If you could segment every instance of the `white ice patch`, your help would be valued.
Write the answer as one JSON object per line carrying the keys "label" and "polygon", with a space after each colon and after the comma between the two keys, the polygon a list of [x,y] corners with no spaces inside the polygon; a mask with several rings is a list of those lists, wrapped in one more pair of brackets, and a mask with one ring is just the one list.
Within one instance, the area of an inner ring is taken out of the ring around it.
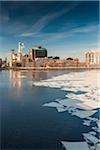
{"label": "white ice patch", "polygon": [[[38,82],[34,82],[33,85],[38,86],[42,86],[52,88],[58,88],[65,91],[70,91],[71,93],[66,95],[66,97],[71,98],[69,99],[75,100],[75,99],[79,101],[79,104],[77,104],[77,107],[83,107],[85,109],[86,107],[86,110],[89,109],[91,110],[92,109],[100,108],[99,102],[100,98],[100,82],[97,81],[99,81],[100,71],[92,70],[91,71],[77,72],[73,72],[66,74],[54,77],[53,77],[50,79],[43,80]],[[78,94],[76,93],[80,91],[85,92],[87,93],[82,94]],[[84,103],[81,103],[82,102]]]}
{"label": "white ice patch", "polygon": [[100,150],[100,143],[99,143],[95,145],[95,150]]}
{"label": "white ice patch", "polygon": [[44,104],[43,106],[49,107],[53,107],[57,109],[58,112],[62,112],[67,111],[67,107],[65,107],[59,103],[55,101],[56,102],[52,102]]}
{"label": "white ice patch", "polygon": [[88,126],[90,126],[91,122],[90,120],[83,120],[83,125]]}
{"label": "white ice patch", "polygon": [[43,104],[43,106],[52,107],[64,107],[62,105],[56,102],[51,102],[49,103]]}
{"label": "white ice patch", "polygon": [[76,104],[79,106],[85,109],[90,109],[88,110],[95,109],[99,108],[99,106],[97,102],[90,100],[89,99],[86,103],[86,101],[82,103]]}
{"label": "white ice patch", "polygon": [[89,132],[90,134],[95,136],[96,134],[96,132],[92,131]]}
{"label": "white ice patch", "polygon": [[84,150],[89,150],[89,148],[86,142],[67,142],[63,141],[60,143],[62,143],[66,150],[81,150],[79,149]]}
{"label": "white ice patch", "polygon": [[93,110],[95,111],[88,111],[77,110],[71,114],[77,116],[80,118],[86,118],[93,115],[93,114],[97,112],[98,111]]}
{"label": "white ice patch", "polygon": [[83,135],[84,139],[88,142],[86,143],[97,144],[99,141],[99,139],[95,137],[95,136],[90,133],[83,133]]}
{"label": "white ice patch", "polygon": [[67,108],[62,107],[64,108],[58,107],[56,108],[58,112],[63,112],[67,111]]}
{"label": "white ice patch", "polygon": [[90,111],[80,110],[76,109],[78,108],[75,101],[73,101],[69,99],[66,100],[67,99],[61,100],[57,102],[56,101],[54,102],[47,103],[42,106],[51,107],[52,107],[56,108],[58,112],[68,111],[69,114],[70,112],[70,114],[78,117],[83,119],[84,118],[90,117],[91,116],[97,112],[97,110]]}
{"label": "white ice patch", "polygon": [[[91,116],[93,115],[98,111],[93,109],[95,109],[100,108],[99,99],[100,101],[100,83],[99,79],[100,75],[100,70],[90,70],[92,71],[77,72],[73,72],[55,77],[50,78],[52,79],[43,80],[38,82],[34,82],[33,85],[38,86],[40,86],[52,88],[57,88],[61,90],[66,91],[65,99],[62,99],[56,100],[53,102],[47,103],[42,106],[51,107],[55,107],[58,112],[62,112],[66,111],[72,115],[76,116],[82,119],[83,119],[83,125],[88,126],[89,126],[93,123],[97,123],[95,127],[91,127],[92,131],[88,133],[83,133],[83,136],[86,141],[87,142],[62,142],[62,143],[66,150],[98,150],[99,147],[100,149],[100,144],[97,142],[99,141],[96,136],[95,136],[98,131],[99,134],[100,122],[97,118]],[[92,144],[93,144],[93,146],[89,145]]]}
{"label": "white ice patch", "polygon": [[100,130],[100,120],[99,118],[96,122],[97,125]]}
{"label": "white ice patch", "polygon": [[72,107],[72,108],[76,109],[74,108],[82,108],[77,106],[77,102],[70,99],[63,99],[59,101],[60,104],[67,107],[68,108]]}
{"label": "white ice patch", "polygon": [[77,105],[79,108],[79,105],[82,109],[87,110],[91,110],[96,109],[95,104],[93,107],[92,105],[92,109],[90,105],[91,105],[91,104],[88,106],[83,103],[78,103]]}
{"label": "white ice patch", "polygon": [[96,127],[92,127],[93,130],[99,133],[100,133],[100,129],[99,128],[95,126]]}
{"label": "white ice patch", "polygon": [[92,117],[87,117],[87,119],[93,122],[99,121],[98,120],[98,118]]}
{"label": "white ice patch", "polygon": [[93,123],[96,123],[97,125],[98,126],[97,127],[95,127],[93,127],[91,128],[97,132],[97,128],[98,127],[98,128],[99,130],[99,125],[98,125],[99,123],[100,122],[99,119],[92,117],[86,117],[85,119],[87,120],[83,120],[83,125],[90,126],[92,122]]}
{"label": "white ice patch", "polygon": [[[70,93],[71,94],[67,94],[66,97],[68,97],[72,99],[76,99],[82,101],[88,101],[89,100],[98,102],[98,99],[99,95],[95,94],[94,93],[92,97],[92,93],[90,94],[91,93],[82,94],[78,94],[78,95]],[[96,91],[96,93],[97,93],[97,92]]]}

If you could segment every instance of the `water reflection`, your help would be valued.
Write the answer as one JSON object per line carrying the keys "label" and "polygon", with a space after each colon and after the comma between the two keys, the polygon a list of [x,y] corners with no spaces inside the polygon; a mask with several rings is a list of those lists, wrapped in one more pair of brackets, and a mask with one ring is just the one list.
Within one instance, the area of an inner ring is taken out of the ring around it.
{"label": "water reflection", "polygon": [[21,72],[19,71],[9,70],[9,75],[11,86],[14,87],[21,88],[22,87],[22,83]]}
{"label": "water reflection", "polygon": [[47,77],[47,75],[48,71],[44,71],[34,70],[35,71],[31,70],[17,70],[19,71],[13,70],[9,70],[9,74],[10,82],[11,87],[22,88],[23,85],[26,84],[27,80],[29,82],[30,81],[34,82],[32,81],[38,81],[42,79],[46,79]]}
{"label": "water reflection", "polygon": [[47,75],[48,71],[42,71],[44,70],[39,71],[41,70],[37,70],[31,71],[31,70],[27,72],[27,76],[29,80],[34,81],[38,81],[42,79],[46,79],[47,77]]}
{"label": "water reflection", "polygon": [[[60,141],[66,141],[64,140],[75,141],[81,141],[83,140],[81,134],[87,132],[91,129],[84,126],[83,127],[82,120],[77,117],[71,117],[70,114],[66,113],[66,112],[61,114],[61,115],[54,109],[43,107],[42,106],[43,104],[51,102],[58,99],[62,99],[65,97],[66,91],[64,91],[54,88],[47,88],[35,86],[31,86],[29,82],[35,82],[33,81],[50,78],[63,74],[67,73],[68,75],[69,71],[37,71],[29,70],[31,71],[21,70],[17,71],[13,70],[8,71],[2,71],[1,74],[0,82],[4,82],[0,86],[2,93],[2,99],[1,118],[2,118],[1,125],[2,130],[1,135],[2,139],[1,140],[1,144],[2,149],[23,149],[33,149],[31,150],[40,149],[46,149],[44,150],[53,149],[61,149],[60,146]],[[55,81],[59,84],[59,80]],[[67,119],[68,121],[65,120]]]}

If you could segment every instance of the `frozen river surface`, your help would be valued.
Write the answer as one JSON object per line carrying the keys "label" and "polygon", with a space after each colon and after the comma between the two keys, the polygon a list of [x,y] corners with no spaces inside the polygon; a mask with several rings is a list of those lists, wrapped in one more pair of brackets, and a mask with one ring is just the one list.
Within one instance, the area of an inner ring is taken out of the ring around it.
{"label": "frozen river surface", "polygon": [[[82,145],[90,149],[93,148],[97,150],[99,145],[99,125],[100,127],[99,115],[100,83],[99,78],[100,74],[100,70],[80,71],[63,71],[58,71],[0,71],[0,89],[1,95],[0,99],[1,115],[1,149],[18,149],[47,150],[59,150],[75,148],[75,146]],[[90,147],[91,144],[97,146],[93,147]]]}

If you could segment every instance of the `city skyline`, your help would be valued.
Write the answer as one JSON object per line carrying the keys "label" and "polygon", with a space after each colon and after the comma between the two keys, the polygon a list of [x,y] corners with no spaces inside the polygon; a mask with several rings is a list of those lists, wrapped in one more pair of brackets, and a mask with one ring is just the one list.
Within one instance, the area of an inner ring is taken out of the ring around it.
{"label": "city skyline", "polygon": [[20,40],[21,41],[25,43],[25,46],[24,53],[27,53],[29,48],[30,48],[35,45],[42,45],[42,46],[47,48],[49,56],[51,55],[55,56],[59,56],[62,58],[68,57],[69,56],[82,58],[82,54],[86,51],[93,49],[98,48],[98,42],[99,20],[99,1],[36,1],[4,1],[6,2],[2,1],[0,3],[1,10],[0,17],[0,46],[0,57],[6,57],[10,53],[10,49],[14,48],[17,49],[17,44]]}

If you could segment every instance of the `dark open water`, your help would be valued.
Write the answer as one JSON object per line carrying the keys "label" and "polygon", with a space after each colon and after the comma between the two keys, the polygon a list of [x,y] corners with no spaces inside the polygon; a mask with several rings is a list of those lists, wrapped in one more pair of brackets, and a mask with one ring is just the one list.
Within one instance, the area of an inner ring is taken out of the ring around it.
{"label": "dark open water", "polygon": [[[53,101],[58,98],[64,98],[65,94],[65,92],[58,89],[49,88],[43,87],[38,87],[32,86],[32,82],[43,79],[49,78],[52,76],[59,75],[64,73],[68,73],[71,71],[40,71],[42,72],[37,71],[33,72],[34,71],[0,71],[0,109],[1,113],[0,117],[1,125],[1,150],[31,150],[62,150],[64,149],[61,144],[61,141],[82,141],[82,133],[87,132],[91,129],[90,128],[82,125],[82,120],[77,117],[73,116],[71,116],[67,112],[59,113],[55,109],[47,107],[41,107],[44,103]],[[21,75],[23,78],[20,78]],[[25,75],[26,77],[25,79],[24,77]]]}

